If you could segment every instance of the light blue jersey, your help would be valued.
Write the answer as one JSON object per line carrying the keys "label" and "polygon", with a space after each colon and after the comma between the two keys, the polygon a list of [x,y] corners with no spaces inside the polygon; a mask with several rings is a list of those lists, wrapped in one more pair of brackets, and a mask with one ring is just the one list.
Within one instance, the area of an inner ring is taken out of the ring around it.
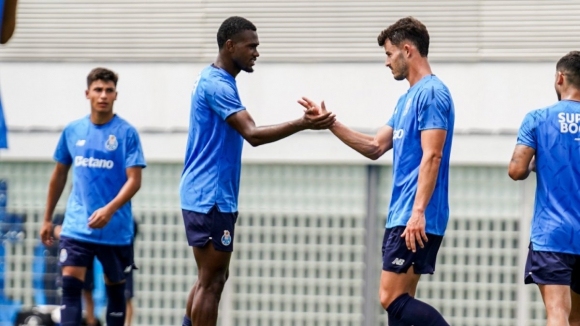
{"label": "light blue jersey", "polygon": [[564,253],[580,255],[580,164],[580,106],[579,102],[563,100],[549,107],[533,111],[527,114],[522,124],[518,135],[517,144],[527,146],[535,149],[537,183],[534,214],[532,222],[531,235],[534,250]]}
{"label": "light blue jersey", "polygon": [[386,227],[405,226],[411,216],[417,190],[420,163],[423,155],[421,144],[421,131],[432,129],[442,129],[447,131],[437,182],[431,198],[425,211],[426,221],[426,233],[444,236],[449,216],[448,192],[449,162],[453,135],[454,121],[454,106],[449,90],[435,75],[427,75],[409,89],[406,94],[400,97],[392,117],[387,124],[393,128],[393,190]]}
{"label": "light blue jersey", "polygon": [[131,202],[127,203],[115,212],[108,224],[103,229],[92,229],[88,227],[88,219],[94,211],[105,206],[116,197],[127,180],[126,169],[130,167],[146,166],[138,133],[129,123],[115,115],[112,120],[103,125],[96,125],[91,122],[89,116],[71,123],[64,129],[53,157],[57,162],[67,165],[72,165],[72,190],[68,200],[61,235],[81,241],[109,245],[128,245],[132,243],[134,230],[131,208]]}
{"label": "light blue jersey", "polygon": [[224,70],[211,65],[200,73],[192,94],[189,133],[186,151],[185,164],[181,179],[180,186],[181,208],[187,210],[206,214],[216,204],[220,212],[237,212],[243,141],[243,137],[225,121],[231,115],[245,109],[241,102],[234,77]]}
{"label": "light blue jersey", "polygon": [[[3,111],[3,107],[1,99],[0,100],[0,149],[4,148],[8,148],[7,135],[7,128],[5,120]],[[0,32],[1,34],[1,29],[3,22],[3,20],[4,0],[0,0]]]}

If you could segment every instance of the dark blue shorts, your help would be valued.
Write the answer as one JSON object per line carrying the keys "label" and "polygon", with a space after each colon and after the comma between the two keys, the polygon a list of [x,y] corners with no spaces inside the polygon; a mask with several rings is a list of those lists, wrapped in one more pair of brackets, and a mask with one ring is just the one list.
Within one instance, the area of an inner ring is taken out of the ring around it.
{"label": "dark blue shorts", "polygon": [[65,237],[61,237],[59,248],[59,266],[74,266],[92,268],[94,257],[96,256],[102,264],[104,273],[109,280],[114,283],[123,281],[132,268],[133,264],[133,245],[120,246],[106,245],[84,242]]}
{"label": "dark blue shorts", "polygon": [[554,252],[534,251],[531,242],[530,244],[525,269],[525,284],[558,285],[569,285],[574,292],[580,293],[580,255],[576,255],[563,253]]}
{"label": "dark blue shorts", "polygon": [[207,243],[211,240],[215,249],[221,251],[232,252],[233,248],[235,229],[235,225],[238,216],[238,212],[230,213],[221,213],[215,205],[207,214],[195,212],[187,210],[182,210],[187,239],[190,247],[205,247]]}
{"label": "dark blue shorts", "polygon": [[404,225],[391,228],[386,228],[384,235],[382,248],[383,260],[383,270],[398,273],[406,273],[411,266],[413,266],[415,274],[433,274],[435,270],[436,259],[443,237],[436,235],[427,233],[428,242],[424,242],[425,247],[421,249],[417,243],[417,251],[414,253],[407,248],[405,240],[401,235],[405,229]]}

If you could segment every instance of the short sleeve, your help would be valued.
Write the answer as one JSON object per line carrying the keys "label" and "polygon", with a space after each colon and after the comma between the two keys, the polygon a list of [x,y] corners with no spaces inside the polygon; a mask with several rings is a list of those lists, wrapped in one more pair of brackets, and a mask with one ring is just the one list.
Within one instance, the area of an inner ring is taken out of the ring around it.
{"label": "short sleeve", "polygon": [[535,112],[529,112],[525,117],[522,123],[518,133],[517,142],[518,145],[524,145],[532,148],[537,150],[537,146],[536,131],[537,121]]}
{"label": "short sleeve", "polygon": [[231,115],[242,110],[246,110],[242,104],[238,94],[237,89],[234,84],[222,79],[221,80],[217,80],[209,85],[206,94],[210,108],[224,120],[228,118]]}
{"label": "short sleeve", "polygon": [[135,129],[132,128],[128,131],[126,148],[125,165],[126,168],[133,167],[137,166],[146,167],[146,163],[144,157],[142,148],[138,133]]}
{"label": "short sleeve", "polygon": [[386,124],[387,125],[391,127],[392,128],[394,128],[394,118],[395,114],[393,112],[393,114]]}
{"label": "short sleeve", "polygon": [[65,129],[62,133],[59,140],[53,157],[55,161],[65,165],[71,165],[72,163],[72,157],[67,145],[67,130],[65,127]]}
{"label": "short sleeve", "polygon": [[424,90],[420,95],[418,99],[418,120],[419,130],[439,129],[448,130],[449,122],[449,118],[451,107],[451,99],[448,93],[441,89],[432,87]]}

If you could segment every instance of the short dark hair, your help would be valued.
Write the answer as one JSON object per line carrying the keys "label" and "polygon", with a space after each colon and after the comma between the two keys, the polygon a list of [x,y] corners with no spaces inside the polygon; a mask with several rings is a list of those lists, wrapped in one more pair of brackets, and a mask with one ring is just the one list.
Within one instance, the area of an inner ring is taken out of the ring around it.
{"label": "short dark hair", "polygon": [[390,40],[393,45],[398,46],[404,41],[407,40],[414,44],[422,57],[426,57],[428,55],[429,47],[429,34],[425,25],[413,17],[406,17],[399,20],[380,33],[377,39],[379,46],[383,47],[387,40]]}
{"label": "short dark hair", "polygon": [[253,23],[246,19],[242,17],[237,16],[233,16],[226,19],[221,25],[218,30],[217,34],[217,38],[218,48],[222,49],[224,45],[227,40],[232,38],[237,34],[246,30],[258,31],[256,27]]}
{"label": "short dark hair", "polygon": [[87,77],[87,87],[90,88],[90,85],[94,82],[98,80],[101,80],[105,82],[113,82],[115,86],[117,85],[118,77],[118,75],[114,72],[110,70],[105,68],[97,67],[92,70]]}
{"label": "short dark hair", "polygon": [[556,67],[557,71],[562,72],[565,76],[570,84],[576,88],[580,90],[580,51],[571,51],[560,59],[557,63]]}

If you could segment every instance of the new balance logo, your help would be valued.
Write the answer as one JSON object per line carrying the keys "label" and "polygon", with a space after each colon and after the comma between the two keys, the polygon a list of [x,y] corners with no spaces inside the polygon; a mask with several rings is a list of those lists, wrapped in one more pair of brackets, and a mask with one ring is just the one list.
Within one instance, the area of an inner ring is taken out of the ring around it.
{"label": "new balance logo", "polygon": [[405,260],[403,259],[397,258],[391,263],[398,266],[402,266],[405,262]]}
{"label": "new balance logo", "polygon": [[76,146],[84,146],[86,142],[86,140],[79,140],[76,142]]}
{"label": "new balance logo", "polygon": [[121,312],[111,312],[109,315],[113,317],[123,317],[124,314]]}

